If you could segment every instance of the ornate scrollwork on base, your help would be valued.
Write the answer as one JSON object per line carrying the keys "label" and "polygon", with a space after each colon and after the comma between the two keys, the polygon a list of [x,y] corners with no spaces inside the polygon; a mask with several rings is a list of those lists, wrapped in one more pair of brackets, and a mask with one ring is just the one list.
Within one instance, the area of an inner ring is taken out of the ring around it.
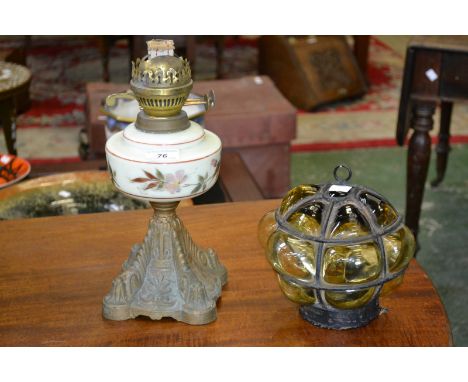
{"label": "ornate scrollwork on base", "polygon": [[123,265],[121,274],[113,281],[111,291],[105,297],[103,303],[103,316],[109,319],[123,320],[142,315],[148,316],[153,319],[168,317],[191,324],[206,324],[216,319],[216,301],[220,295],[222,286],[227,282],[227,272],[213,251],[200,249],[193,241],[175,212],[176,202],[171,210],[154,203],[155,213],[150,222],[148,232],[142,244],[138,244],[133,247],[128,259]]}

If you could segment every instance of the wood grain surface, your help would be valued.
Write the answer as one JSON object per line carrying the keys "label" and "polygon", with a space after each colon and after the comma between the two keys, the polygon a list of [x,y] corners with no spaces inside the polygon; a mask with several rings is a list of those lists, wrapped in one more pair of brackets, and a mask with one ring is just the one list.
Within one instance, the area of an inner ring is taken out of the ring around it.
{"label": "wood grain surface", "polygon": [[316,328],[300,318],[297,306],[285,298],[277,285],[276,278],[257,241],[256,234],[257,223],[263,214],[279,205],[277,200],[219,204],[180,208],[179,213],[196,242],[202,246],[214,248],[229,271],[229,280],[218,303],[218,320],[205,326],[192,326],[169,319],[153,321],[143,317],[127,321],[110,321],[103,318],[101,312],[102,297],[109,291],[113,279],[119,272],[122,263],[128,256],[131,245],[143,239],[150,215],[149,210],[8,221],[0,222],[0,345],[9,346],[263,346],[446,346],[451,344],[451,336],[446,314],[439,298],[430,281],[417,262],[413,261],[402,286],[390,296],[381,299],[381,304],[389,310],[365,328],[341,331]]}

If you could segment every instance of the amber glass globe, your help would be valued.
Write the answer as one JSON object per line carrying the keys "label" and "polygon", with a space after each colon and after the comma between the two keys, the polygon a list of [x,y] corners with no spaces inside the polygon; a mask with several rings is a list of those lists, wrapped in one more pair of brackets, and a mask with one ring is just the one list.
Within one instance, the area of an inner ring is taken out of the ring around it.
{"label": "amber glass globe", "polygon": [[404,273],[415,250],[414,237],[394,208],[385,198],[376,192],[358,185],[349,185],[338,177],[336,182],[323,185],[301,185],[289,190],[277,210],[268,212],[259,222],[258,231],[259,241],[265,250],[267,258],[277,274],[280,288],[288,299],[301,305],[301,314],[306,320],[323,327],[342,329],[363,326],[378,316],[381,309],[378,304],[378,298],[381,293],[387,293],[400,284]]}

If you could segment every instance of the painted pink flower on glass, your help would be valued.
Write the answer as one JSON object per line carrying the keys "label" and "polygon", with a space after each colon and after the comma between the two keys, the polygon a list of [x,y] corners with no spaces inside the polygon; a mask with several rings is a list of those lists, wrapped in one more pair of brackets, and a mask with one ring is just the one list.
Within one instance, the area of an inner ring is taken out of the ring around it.
{"label": "painted pink flower on glass", "polygon": [[187,175],[185,174],[184,170],[179,170],[172,174],[167,174],[165,177],[165,181],[164,188],[172,194],[179,192],[180,192],[180,188],[182,183],[187,179]]}

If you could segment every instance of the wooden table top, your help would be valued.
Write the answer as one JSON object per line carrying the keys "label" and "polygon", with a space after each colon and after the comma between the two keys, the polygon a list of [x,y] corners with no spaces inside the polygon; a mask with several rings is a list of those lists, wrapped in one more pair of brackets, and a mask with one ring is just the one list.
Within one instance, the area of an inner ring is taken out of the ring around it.
{"label": "wooden table top", "polygon": [[409,47],[418,48],[432,49],[442,51],[447,51],[468,52],[468,36],[414,36],[410,41],[408,45]]}
{"label": "wooden table top", "polygon": [[146,210],[126,212],[32,219],[0,222],[0,345],[79,346],[308,346],[446,346],[451,344],[451,333],[443,306],[429,279],[415,260],[411,263],[402,286],[389,296],[381,299],[381,304],[389,310],[366,327],[344,331],[335,331],[317,328],[304,321],[299,314],[298,307],[283,296],[277,284],[275,275],[257,242],[256,233],[257,222],[265,212],[278,206],[278,201],[268,200],[254,202],[230,203],[179,208],[178,212],[196,242],[202,246],[214,248],[229,272],[228,282],[218,303],[218,320],[205,326],[191,326],[168,318],[155,322],[143,317],[127,321],[108,321],[101,316],[102,300],[134,243],[142,240],[146,232],[150,212]]}

